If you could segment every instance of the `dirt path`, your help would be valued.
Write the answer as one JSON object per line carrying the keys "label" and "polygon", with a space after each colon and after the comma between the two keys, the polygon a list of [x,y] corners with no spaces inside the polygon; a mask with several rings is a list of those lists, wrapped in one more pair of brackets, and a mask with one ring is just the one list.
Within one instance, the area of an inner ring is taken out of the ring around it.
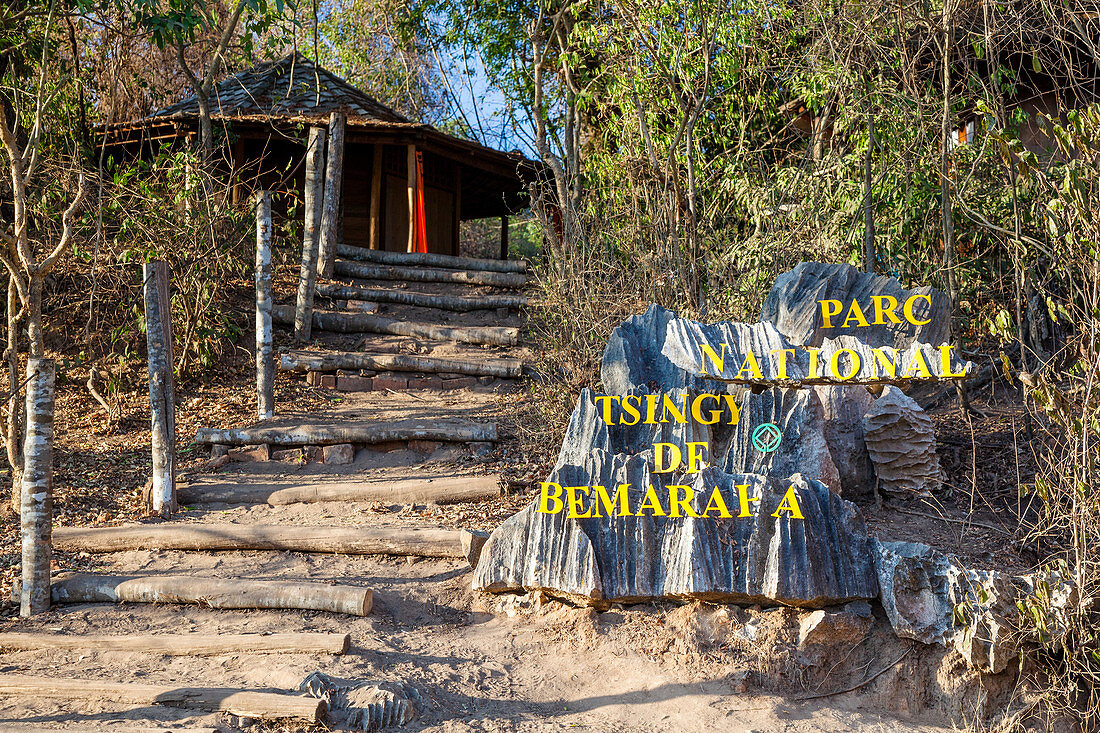
{"label": "dirt path", "polygon": [[[240,654],[194,657],[96,650],[0,653],[0,672],[188,686],[292,689],[317,669],[344,679],[410,682],[424,698],[419,717],[405,728],[412,731],[538,731],[568,729],[611,731],[870,731],[937,730],[942,717],[923,712],[926,692],[909,680],[918,653],[852,695],[796,702],[806,689],[829,691],[860,680],[902,650],[880,617],[868,642],[847,650],[845,658],[807,669],[792,659],[791,629],[797,637],[797,615],[794,611],[663,605],[617,609],[602,614],[532,599],[476,597],[470,589],[470,568],[464,561],[283,552],[190,552],[139,550],[89,557],[99,573],[189,574],[221,578],[299,580],[364,586],[375,590],[374,610],[364,618],[309,611],[230,611],[183,605],[59,605],[46,615],[3,623],[1,630],[83,634],[342,632],[352,635],[347,655]],[[280,462],[232,463],[216,472],[188,478],[196,486],[281,487],[485,473],[485,449],[463,445],[391,446],[359,449],[352,464],[337,466]],[[492,528],[515,509],[503,501],[440,507],[347,502],[285,505],[217,504],[184,507],[173,523],[391,527],[438,526]],[[333,392],[331,408],[321,415],[283,404],[273,424],[383,422],[397,419],[491,421],[506,418],[516,385],[498,379],[458,389]],[[138,708],[105,700],[95,702],[0,696],[0,730],[124,730],[140,724],[166,730],[205,725],[230,730],[246,727],[251,721],[157,705]],[[318,334],[314,350],[363,350],[470,357],[530,359],[529,349],[470,346],[387,336]],[[388,317],[450,325],[523,325],[516,312],[443,313],[399,305],[379,309]],[[417,284],[417,292],[473,295],[490,289]],[[386,380],[410,376],[369,374]],[[392,282],[359,284],[395,288]]]}

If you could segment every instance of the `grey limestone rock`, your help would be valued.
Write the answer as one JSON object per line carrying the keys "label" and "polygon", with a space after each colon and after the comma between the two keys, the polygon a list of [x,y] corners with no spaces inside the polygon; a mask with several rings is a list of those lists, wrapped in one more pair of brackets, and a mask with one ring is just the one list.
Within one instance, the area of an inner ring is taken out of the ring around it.
{"label": "grey limestone rock", "polygon": [[[651,473],[652,454],[614,455],[595,449],[582,462],[558,466],[547,480],[561,486],[605,486],[610,494],[621,484],[627,484],[627,506],[636,516],[609,516],[595,496],[579,495],[578,515],[594,512],[601,516],[568,519],[566,511],[554,514],[538,512],[538,499],[497,527],[486,543],[472,582],[477,591],[541,591],[594,605],[667,598],[788,605],[813,608],[874,597],[877,591],[864,520],[855,506],[837,496],[823,484],[797,475],[782,480],[754,474],[730,474],[712,467],[691,475]],[[696,514],[703,515],[716,490],[733,517],[671,516],[670,490],[686,501]],[[636,515],[651,484],[666,515]],[[784,496],[793,485],[803,519],[794,519],[789,512],[776,512]],[[741,491],[743,485],[749,517],[740,517]]]}
{"label": "grey limestone rock", "polygon": [[[849,265],[804,262],[778,277],[762,307],[760,320],[772,324],[794,345],[821,346],[826,338],[845,334],[857,337],[869,346],[890,346],[903,350],[916,341],[937,346],[947,341],[950,304],[945,293],[930,287],[905,289],[896,279],[863,272]],[[873,319],[873,296],[892,296],[902,305],[911,295],[928,295],[932,305],[922,299],[913,310],[917,320],[931,320],[928,324],[919,326],[908,323],[875,325],[860,327],[823,329],[818,300],[841,300],[846,310],[854,299],[864,308],[869,322]]]}
{"label": "grey limestone rock", "polygon": [[342,679],[317,671],[307,676],[299,686],[299,690],[313,697],[324,700],[328,705],[328,721],[339,729],[362,731],[376,731],[393,725],[402,726],[416,718],[418,713],[417,706],[423,701],[418,691],[410,685],[398,682],[372,682]]}
{"label": "grey limestone rock", "polygon": [[874,468],[865,442],[863,417],[874,402],[874,398],[866,387],[857,386],[819,386],[814,388],[822,406],[824,421],[823,428],[824,438],[837,469],[842,495],[855,496],[871,493],[875,479]]}
{"label": "grey limestone rock", "polygon": [[863,420],[864,438],[879,481],[880,488],[883,492],[905,495],[927,495],[941,484],[943,479],[936,451],[936,438],[933,421],[920,406],[897,387],[888,386],[868,410]]}

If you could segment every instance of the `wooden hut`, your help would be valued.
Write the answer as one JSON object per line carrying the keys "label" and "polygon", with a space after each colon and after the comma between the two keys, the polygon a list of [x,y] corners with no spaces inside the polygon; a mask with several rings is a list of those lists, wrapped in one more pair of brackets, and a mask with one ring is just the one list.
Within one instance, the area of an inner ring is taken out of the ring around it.
{"label": "wooden hut", "polygon": [[[506,153],[441,132],[429,125],[409,120],[297,52],[277,61],[265,62],[223,80],[211,91],[211,116],[221,145],[217,168],[233,180],[232,197],[239,202],[254,189],[288,192],[303,190],[305,141],[309,127],[343,124],[341,228],[343,243],[383,250],[458,254],[460,221],[496,217],[501,218],[501,257],[507,257],[507,216],[528,206],[527,184],[536,172],[536,165],[518,153]],[[143,119],[101,127],[102,142],[109,152],[148,157],[165,144],[198,137],[199,103],[194,95]],[[281,197],[286,215],[289,197]]]}

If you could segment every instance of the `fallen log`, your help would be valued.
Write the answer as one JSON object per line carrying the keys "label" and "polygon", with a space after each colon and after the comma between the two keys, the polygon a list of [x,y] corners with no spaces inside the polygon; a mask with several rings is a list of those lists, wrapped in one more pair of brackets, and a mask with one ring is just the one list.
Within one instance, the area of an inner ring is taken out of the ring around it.
{"label": "fallen log", "polygon": [[495,359],[475,360],[419,356],[404,354],[368,353],[358,352],[320,352],[292,351],[281,355],[279,366],[280,371],[326,371],[367,369],[381,371],[401,371],[431,373],[449,373],[506,378],[518,378],[522,376],[522,362],[514,359]]}
{"label": "fallen log", "polygon": [[266,499],[267,503],[274,506],[296,503],[307,503],[341,501],[372,502],[378,501],[391,504],[445,504],[491,500],[500,497],[499,476],[450,477],[431,479],[415,479],[367,484],[329,484],[298,486],[273,491]]}
{"label": "fallen log", "polygon": [[[370,314],[323,311],[314,309],[313,314],[313,326],[318,329],[337,333],[377,333],[465,343],[506,346],[518,344],[519,330],[513,327],[448,327],[431,324],[396,320]],[[293,324],[294,310],[291,306],[275,305],[271,311],[275,322],[285,325]]]}
{"label": "fallen log", "polygon": [[68,699],[86,699],[133,705],[150,705],[154,704],[226,713],[237,716],[265,720],[292,720],[314,723],[320,722],[327,711],[327,705],[323,700],[299,695],[251,691],[234,688],[206,688],[134,683],[105,682],[98,680],[54,678],[15,674],[0,674],[0,694],[25,696],[30,698],[57,697]]}
{"label": "fallen log", "polygon": [[526,273],[528,264],[522,260],[506,260],[475,258],[426,253],[410,253],[368,249],[351,245],[340,244],[337,248],[337,255],[359,261],[390,265],[423,266],[467,270],[515,273]]}
{"label": "fallen log", "polygon": [[488,310],[500,308],[519,308],[527,306],[527,298],[523,296],[489,295],[478,297],[451,296],[396,290],[323,284],[316,287],[317,294],[335,300],[357,300],[398,304],[460,312],[467,312],[475,310]]}
{"label": "fallen log", "polygon": [[245,445],[265,444],[282,447],[293,447],[313,445],[368,444],[415,440],[447,442],[497,442],[497,424],[448,424],[439,422],[428,425],[412,422],[341,425],[306,425],[282,427],[262,427],[226,429],[201,428],[197,430],[194,442],[200,444]]}
{"label": "fallen log", "polygon": [[310,527],[277,525],[201,524],[164,523],[100,528],[68,527],[55,528],[53,532],[54,547],[62,551],[100,553],[137,550],[223,551],[238,550],[264,550],[340,554],[363,554],[455,558],[463,557],[458,529],[404,527],[396,528],[372,527]]}
{"label": "fallen log", "polygon": [[[56,603],[114,603],[119,602],[197,604],[219,609],[294,609],[326,611],[359,616],[366,616],[372,608],[373,593],[370,589],[352,586],[302,582],[209,578],[176,575],[154,576],[122,576],[74,573],[56,575],[51,588],[51,600]],[[19,589],[19,580],[14,583],[13,594]]]}
{"label": "fallen log", "polygon": [[350,635],[334,633],[220,634],[171,634],[115,636],[97,635],[69,635],[13,632],[0,634],[0,650],[15,651],[50,649],[143,652],[173,656],[201,656],[225,654],[296,653],[340,655],[346,653],[350,645]]}
{"label": "fallen log", "polygon": [[389,266],[359,263],[346,260],[336,260],[334,270],[336,275],[360,279],[414,282],[431,282],[489,286],[503,288],[523,288],[526,283],[526,277],[521,274],[478,271]]}

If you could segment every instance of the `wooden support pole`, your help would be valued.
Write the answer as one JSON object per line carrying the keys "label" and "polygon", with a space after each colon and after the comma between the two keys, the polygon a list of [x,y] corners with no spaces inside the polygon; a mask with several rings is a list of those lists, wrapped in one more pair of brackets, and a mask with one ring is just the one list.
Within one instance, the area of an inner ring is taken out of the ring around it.
{"label": "wooden support pole", "polygon": [[408,210],[408,225],[407,252],[415,252],[416,236],[416,192],[417,180],[416,145],[407,145],[407,188]]}
{"label": "wooden support pole", "polygon": [[436,419],[430,425],[407,421],[391,423],[364,423],[345,425],[303,425],[299,426],[222,429],[199,427],[196,433],[195,444],[247,445],[264,444],[282,447],[293,447],[314,445],[359,444],[373,444],[397,441],[420,440],[446,442],[496,442],[498,437],[496,423],[456,423],[448,424]]}
{"label": "wooden support pole", "polygon": [[380,226],[382,195],[383,155],[383,147],[380,143],[372,146],[372,169],[370,199],[369,241],[370,249],[375,250],[385,249],[381,242],[381,230]]}
{"label": "wooden support pole", "polygon": [[387,555],[450,558],[463,558],[459,530],[440,527],[321,527],[270,525],[164,523],[99,528],[65,527],[54,529],[54,546],[60,551],[102,553],[138,550],[212,551],[277,551],[334,554]]}
{"label": "wooden support pole", "polygon": [[260,191],[256,198],[256,245],[255,268],[256,308],[256,373],[257,411],[259,419],[271,419],[274,415],[274,361],[273,346],[271,260],[271,191]]}
{"label": "wooden support pole", "polygon": [[299,695],[249,691],[232,688],[201,688],[139,683],[120,683],[97,680],[39,677],[18,673],[14,674],[0,674],[0,695],[30,698],[61,698],[67,700],[91,700],[99,703],[105,700],[120,704],[147,706],[155,704],[225,713],[242,717],[264,720],[295,720],[315,724],[321,721],[328,708],[324,700]]}
{"label": "wooden support pole", "polygon": [[301,342],[309,342],[311,335],[311,318],[320,230],[324,180],[324,159],[326,130],[320,127],[310,127],[306,154],[306,171],[305,175],[303,245],[295,317],[295,338]]}
{"label": "wooden support pole", "polygon": [[415,253],[375,251],[352,245],[339,245],[336,252],[342,258],[371,263],[398,266],[424,266],[437,268],[506,273],[525,273],[528,267],[525,260],[505,260],[454,256],[431,253]]}
{"label": "wooden support pole", "polygon": [[401,267],[378,265],[341,260],[337,260],[335,267],[335,274],[346,277],[363,279],[453,283],[468,285],[481,285],[504,288],[523,288],[526,284],[526,276],[519,273],[439,269],[424,267]]}
{"label": "wooden support pole", "polygon": [[332,277],[333,267],[337,246],[342,239],[342,233],[339,229],[342,191],[344,151],[344,138],[346,115],[342,112],[333,112],[330,117],[328,132],[328,149],[326,159],[322,218],[318,252],[317,275],[327,279]]}
{"label": "wooden support pole", "polygon": [[55,363],[51,359],[31,358],[27,364],[28,380],[26,390],[26,434],[24,444],[24,468],[22,474],[20,527],[22,546],[22,588],[20,594],[20,615],[26,617],[50,610],[50,596],[52,547],[51,542],[53,495],[52,487],[54,386],[55,378]]}
{"label": "wooden support pole", "polygon": [[150,510],[165,518],[176,510],[175,491],[175,428],[172,335],[168,289],[169,274],[167,261],[155,261],[144,264],[144,295],[146,320],[151,426],[152,488],[150,495]]}
{"label": "wooden support pole", "polygon": [[500,260],[507,260],[509,255],[508,249],[509,245],[509,217],[505,215],[501,217],[500,234]]}
{"label": "wooden support pole", "polygon": [[0,651],[16,651],[48,649],[137,652],[170,656],[202,656],[228,654],[295,653],[343,655],[350,647],[350,634],[317,632],[319,633],[235,634],[168,634],[111,636],[102,635],[10,632],[0,634]]}
{"label": "wooden support pole", "polygon": [[461,166],[456,163],[454,176],[453,221],[453,238],[451,252],[453,256],[458,256],[460,252],[461,226],[461,207],[462,203],[461,188]]}
{"label": "wooden support pole", "polygon": [[300,581],[278,581],[243,578],[221,579],[177,575],[119,576],[78,573],[62,573],[53,580],[50,599],[56,603],[114,603],[119,602],[197,604],[210,608],[233,609],[292,609],[315,610],[361,616],[370,614],[374,594],[369,588]]}
{"label": "wooden support pole", "polygon": [[525,296],[491,295],[471,297],[439,295],[401,290],[332,285],[318,285],[317,294],[334,300],[359,300],[378,303],[390,303],[457,312],[468,312],[478,310],[491,310],[501,308],[522,308],[528,304]]}
{"label": "wooden support pole", "polygon": [[[513,327],[447,327],[424,323],[406,321],[367,314],[349,314],[315,309],[312,314],[313,327],[326,331],[342,333],[377,333],[455,342],[503,346],[512,346],[518,344],[519,330]],[[294,316],[290,306],[273,306],[273,317],[276,323],[289,324]]]}
{"label": "wooden support pole", "polygon": [[421,356],[416,355],[360,352],[329,352],[294,351],[280,355],[279,369],[283,371],[326,371],[367,369],[371,370],[461,374],[515,379],[522,375],[522,361],[510,359],[467,359]]}

